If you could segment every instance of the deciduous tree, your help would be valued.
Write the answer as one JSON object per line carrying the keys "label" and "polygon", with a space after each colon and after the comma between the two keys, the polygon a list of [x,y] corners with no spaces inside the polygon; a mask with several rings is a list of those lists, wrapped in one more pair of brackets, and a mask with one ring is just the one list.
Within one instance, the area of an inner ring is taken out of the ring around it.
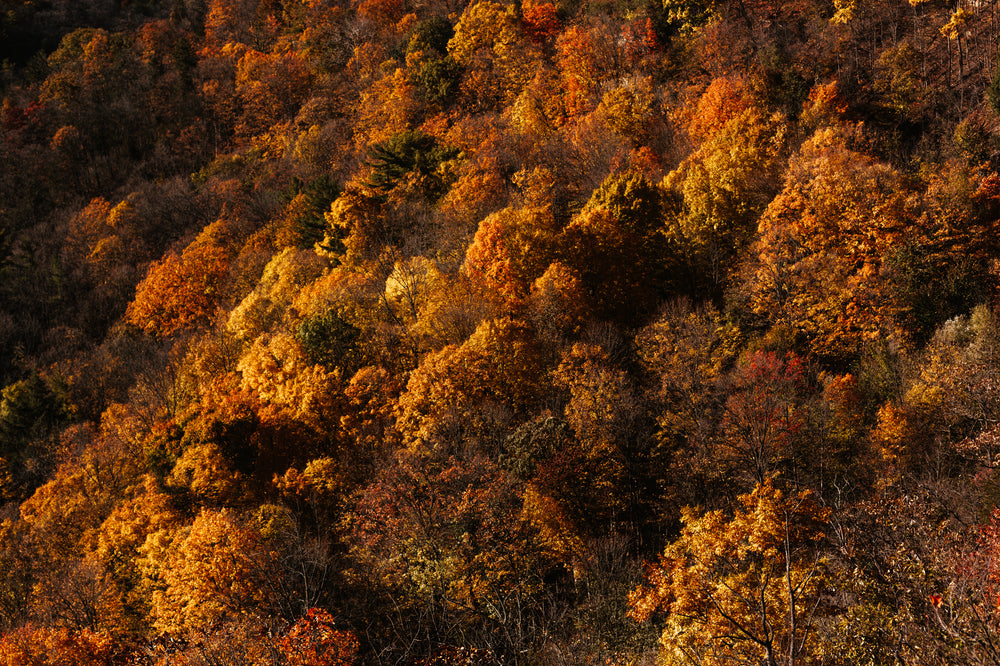
{"label": "deciduous tree", "polygon": [[728,518],[721,510],[703,513],[687,508],[682,515],[683,526],[680,537],[667,547],[657,563],[647,572],[647,582],[629,595],[631,617],[642,621],[661,611],[668,613],[660,642],[662,658],[669,663],[733,664],[751,662],[775,666],[809,662],[820,654],[815,636],[816,627],[829,601],[825,597],[825,562],[822,552],[822,542],[830,514],[807,492],[786,495],[768,480],[740,499],[739,505]]}

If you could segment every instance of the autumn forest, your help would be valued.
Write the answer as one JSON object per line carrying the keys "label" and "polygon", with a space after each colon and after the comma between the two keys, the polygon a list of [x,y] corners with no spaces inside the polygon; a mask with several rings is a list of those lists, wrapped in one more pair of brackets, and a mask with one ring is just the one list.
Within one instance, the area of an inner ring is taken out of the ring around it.
{"label": "autumn forest", "polygon": [[116,0],[0,0],[0,666],[648,665],[1000,665],[1000,4],[993,0]]}

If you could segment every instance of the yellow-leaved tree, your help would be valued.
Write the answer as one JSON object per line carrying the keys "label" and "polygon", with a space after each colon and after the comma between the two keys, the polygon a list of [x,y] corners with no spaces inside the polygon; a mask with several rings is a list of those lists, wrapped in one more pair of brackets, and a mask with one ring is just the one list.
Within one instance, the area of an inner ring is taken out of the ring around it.
{"label": "yellow-leaved tree", "polygon": [[830,601],[825,594],[827,574],[821,546],[830,515],[808,491],[786,495],[769,479],[740,499],[740,505],[729,518],[721,510],[702,513],[687,507],[682,514],[683,527],[677,540],[666,548],[658,563],[649,568],[646,583],[629,594],[630,617],[643,622],[659,610],[668,613],[661,639],[661,663],[718,666],[725,664],[764,664],[771,666],[813,663],[819,647],[816,637],[816,621]]}
{"label": "yellow-leaved tree", "polygon": [[[701,288],[718,289],[729,281],[735,258],[752,237],[757,220],[778,188],[786,128],[780,117],[765,117],[757,108],[748,108],[727,119],[718,131],[709,135],[697,149],[663,180],[662,186],[665,192],[666,234],[673,252],[680,259],[689,283],[686,288],[697,294]],[[714,110],[720,120],[725,119],[725,110]],[[705,132],[701,127],[691,131]]]}
{"label": "yellow-leaved tree", "polygon": [[202,510],[189,527],[163,530],[150,535],[140,550],[142,557],[140,564],[151,592],[150,596],[153,624],[156,629],[165,633],[184,635],[211,627],[215,623],[259,610],[266,605],[269,583],[275,581],[273,572],[267,570],[268,554],[266,546],[256,532],[227,510],[218,511]]}
{"label": "yellow-leaved tree", "polygon": [[484,0],[467,6],[456,25],[454,37],[448,42],[448,53],[467,71],[460,88],[471,102],[485,108],[513,101],[533,76],[537,52],[523,33],[515,6]]}

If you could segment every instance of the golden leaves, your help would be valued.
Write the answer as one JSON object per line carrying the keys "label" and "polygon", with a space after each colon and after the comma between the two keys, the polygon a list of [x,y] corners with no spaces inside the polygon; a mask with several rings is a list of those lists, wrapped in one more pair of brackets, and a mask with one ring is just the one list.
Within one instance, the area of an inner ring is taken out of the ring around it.
{"label": "golden leaves", "polygon": [[823,563],[817,552],[830,511],[818,506],[809,491],[787,496],[769,479],[739,499],[739,506],[729,519],[720,511],[701,513],[689,508],[683,511],[681,536],[666,548],[658,563],[648,570],[646,583],[629,594],[630,616],[642,622],[658,611],[669,613],[661,639],[661,655],[668,659],[697,655],[702,663],[713,666],[740,660],[761,662],[788,651],[810,653],[813,649],[810,633],[812,615],[822,603]]}
{"label": "golden leaves", "polygon": [[818,130],[793,159],[782,192],[771,202],[758,224],[760,236],[754,247],[757,255],[756,274],[750,282],[752,308],[772,320],[804,335],[814,353],[833,356],[855,350],[863,341],[891,331],[895,306],[885,293],[880,270],[890,251],[901,243],[912,219],[908,188],[898,171],[847,148],[847,137],[835,129]]}
{"label": "golden leaves", "polygon": [[258,607],[263,601],[265,585],[261,563],[266,554],[258,536],[240,522],[232,512],[202,510],[190,526],[170,534],[158,533],[151,535],[142,548],[153,587],[151,598],[153,622],[157,629],[169,634],[184,635],[210,627],[215,622],[233,617]]}

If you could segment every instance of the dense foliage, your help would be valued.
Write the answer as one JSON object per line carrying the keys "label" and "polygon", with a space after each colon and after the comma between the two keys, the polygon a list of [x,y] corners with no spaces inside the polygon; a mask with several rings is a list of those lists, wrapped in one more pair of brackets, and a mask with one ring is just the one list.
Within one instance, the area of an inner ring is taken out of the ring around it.
{"label": "dense foliage", "polygon": [[1000,9],[995,2],[920,0],[520,0],[5,0],[0,24],[0,664],[166,665],[491,664],[999,664],[1000,650]]}

